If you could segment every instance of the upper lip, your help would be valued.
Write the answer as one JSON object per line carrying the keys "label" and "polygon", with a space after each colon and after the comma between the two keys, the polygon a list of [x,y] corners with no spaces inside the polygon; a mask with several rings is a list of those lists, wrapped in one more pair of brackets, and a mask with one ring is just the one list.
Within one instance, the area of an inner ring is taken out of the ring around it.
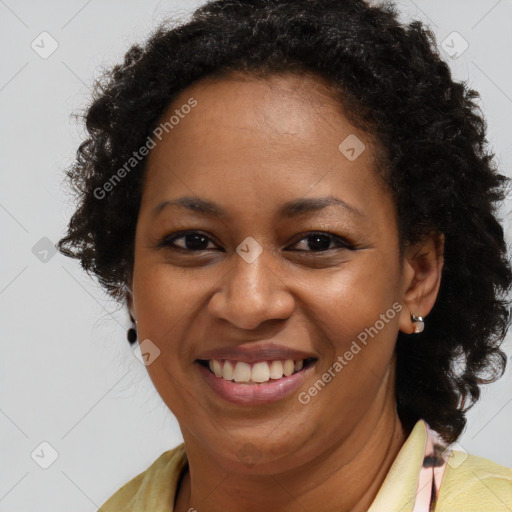
{"label": "upper lip", "polygon": [[250,363],[269,360],[299,360],[311,358],[317,358],[313,353],[294,349],[290,347],[279,345],[275,343],[262,343],[260,344],[254,344],[250,345],[246,344],[235,346],[229,346],[212,349],[201,353],[197,358],[199,360],[210,360],[214,359],[221,360],[232,360]]}

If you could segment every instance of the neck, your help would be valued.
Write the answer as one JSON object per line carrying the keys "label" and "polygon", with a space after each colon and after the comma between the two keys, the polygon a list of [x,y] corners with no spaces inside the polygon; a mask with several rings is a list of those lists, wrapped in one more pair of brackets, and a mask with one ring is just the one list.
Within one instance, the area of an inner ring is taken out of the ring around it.
{"label": "neck", "polygon": [[[195,438],[184,436],[190,470],[184,475],[175,502],[175,511],[204,510],[211,512],[236,512],[240,510],[255,512],[267,508],[284,512],[296,511],[298,507],[308,510],[364,512],[368,510],[407,436],[396,412],[393,386],[387,387],[383,392],[387,397],[381,397],[345,438],[341,441],[325,442],[317,456],[299,467],[271,474],[239,474],[221,467],[216,458],[206,454]],[[391,401],[386,400],[389,394]]]}

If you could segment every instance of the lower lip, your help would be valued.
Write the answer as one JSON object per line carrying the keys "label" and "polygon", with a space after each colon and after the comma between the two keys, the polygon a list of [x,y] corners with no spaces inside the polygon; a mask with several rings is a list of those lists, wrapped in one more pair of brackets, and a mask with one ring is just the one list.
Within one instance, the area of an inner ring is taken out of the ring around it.
{"label": "lower lip", "polygon": [[232,403],[244,405],[266,404],[278,401],[294,393],[303,383],[305,379],[313,370],[314,364],[309,365],[300,371],[289,376],[259,384],[241,383],[226,380],[221,377],[217,377],[204,366],[198,363],[197,364],[201,373],[213,391],[223,399]]}

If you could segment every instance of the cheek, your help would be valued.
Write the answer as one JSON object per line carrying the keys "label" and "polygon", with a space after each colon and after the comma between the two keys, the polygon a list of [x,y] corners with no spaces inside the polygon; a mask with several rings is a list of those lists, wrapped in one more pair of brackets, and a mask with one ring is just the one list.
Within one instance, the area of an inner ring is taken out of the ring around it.
{"label": "cheek", "polygon": [[158,347],[159,355],[146,368],[155,388],[169,409],[179,418],[186,418],[191,408],[188,400],[189,392],[186,385],[187,380],[186,367],[187,358],[185,343],[191,320],[197,313],[198,304],[191,293],[191,280],[182,273],[165,264],[139,260],[138,266],[135,266],[133,281],[134,304],[140,341],[148,339]]}
{"label": "cheek", "polygon": [[[197,323],[201,302],[200,298],[193,288],[202,280],[191,279],[190,275],[163,264],[148,263],[135,267],[133,285],[135,310],[138,322],[139,340],[149,339],[160,349],[160,355],[147,369],[156,386],[176,387],[179,382],[183,382],[183,373],[190,362],[190,356],[187,352],[187,341],[192,337],[191,326]],[[176,377],[176,383],[169,379],[169,374]]]}
{"label": "cheek", "polygon": [[[315,308],[311,313],[311,321],[321,326],[328,331],[328,339],[335,340],[340,349],[352,339],[357,338],[359,333],[372,326],[378,321],[379,330],[388,331],[390,323],[397,327],[398,323],[397,305],[393,310],[393,305],[399,296],[399,277],[398,268],[393,265],[385,265],[386,257],[376,252],[361,254],[348,265],[319,280],[313,276],[310,281],[303,280],[306,284],[309,296],[309,305]],[[384,320],[386,328],[382,326],[381,315],[386,315]]]}
{"label": "cheek", "polygon": [[[356,416],[372,402],[392,366],[399,321],[399,313],[402,307],[398,300],[398,269],[391,265],[386,266],[383,262],[388,261],[380,255],[369,253],[359,258],[358,263],[338,272],[325,281],[323,299],[311,316],[322,331],[317,333],[318,347],[325,358],[319,371],[332,385],[328,386],[329,391],[324,394],[325,403],[337,403],[339,409]],[[326,350],[326,339],[330,348]]]}
{"label": "cheek", "polygon": [[393,356],[398,327],[399,312],[402,306],[398,302],[398,269],[391,264],[386,265],[382,254],[368,252],[360,255],[349,264],[320,280],[307,282],[311,308],[308,312],[308,323],[313,330],[311,336],[323,358],[315,376],[301,392],[300,399],[307,409],[310,421],[323,425],[322,435],[335,437],[342,431],[349,432],[368,411],[375,411],[373,404],[384,402],[389,399],[387,394],[388,384],[393,385]]}
{"label": "cheek", "polygon": [[160,263],[149,263],[135,268],[134,277],[134,292],[136,312],[148,334],[154,333],[155,335],[169,329],[174,325],[178,330],[181,323],[186,323],[187,317],[194,313],[199,306],[201,290],[205,291],[203,281],[199,275],[192,277],[191,273]]}

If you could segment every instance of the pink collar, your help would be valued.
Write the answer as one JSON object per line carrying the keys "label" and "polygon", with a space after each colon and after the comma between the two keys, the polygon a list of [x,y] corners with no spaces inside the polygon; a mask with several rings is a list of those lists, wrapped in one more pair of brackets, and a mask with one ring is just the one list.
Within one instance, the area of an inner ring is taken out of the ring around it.
{"label": "pink collar", "polygon": [[416,497],[412,512],[434,512],[442,480],[451,450],[447,449],[446,445],[437,432],[431,429],[428,424],[424,422],[426,429],[427,437],[425,445],[424,459],[418,477],[416,492]]}

